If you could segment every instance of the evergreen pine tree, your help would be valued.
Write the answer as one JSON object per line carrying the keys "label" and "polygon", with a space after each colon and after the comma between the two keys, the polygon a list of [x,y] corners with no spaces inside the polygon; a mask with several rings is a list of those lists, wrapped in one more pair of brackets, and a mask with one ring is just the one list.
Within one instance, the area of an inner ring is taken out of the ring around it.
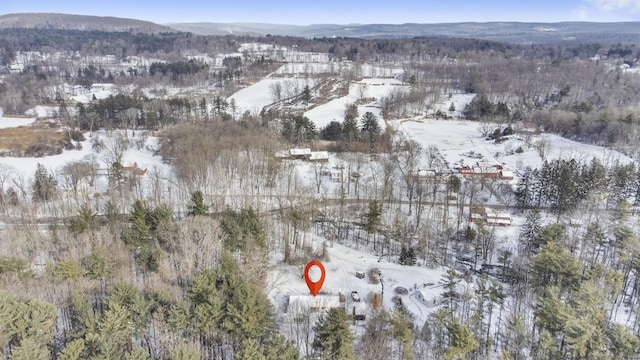
{"label": "evergreen pine tree", "polygon": [[601,358],[604,354],[606,340],[605,331],[606,326],[605,299],[604,293],[600,286],[587,281],[581,283],[577,292],[571,297],[568,305],[572,309],[571,315],[568,319],[564,329],[565,337],[566,341],[576,358],[582,358],[586,359],[595,358]]}
{"label": "evergreen pine tree", "polygon": [[227,207],[221,220],[221,227],[224,233],[225,243],[226,248],[230,250],[243,250],[251,247],[251,245],[256,245],[263,250],[266,246],[264,229],[259,217],[252,208],[246,209],[242,209],[239,213]]}
{"label": "evergreen pine tree", "polygon": [[128,316],[133,332],[137,336],[142,336],[147,326],[151,312],[152,302],[147,300],[139,290],[129,283],[121,282],[116,285],[110,292],[109,300],[109,306],[116,304],[128,310]]}
{"label": "evergreen pine tree", "polygon": [[526,352],[529,338],[525,315],[521,312],[512,312],[507,319],[506,324],[506,331],[504,331],[504,343],[505,351],[514,359],[525,359],[524,355]]}
{"label": "evergreen pine tree", "polygon": [[541,231],[542,226],[541,223],[541,215],[539,209],[535,208],[527,213],[525,223],[522,227],[520,233],[520,242],[521,250],[526,254],[533,254],[535,246],[534,244],[536,239]]}
{"label": "evergreen pine tree", "polygon": [[373,233],[377,230],[381,223],[382,208],[382,204],[376,200],[373,200],[369,202],[368,210],[365,214],[365,228],[368,233]]}
{"label": "evergreen pine tree", "polygon": [[413,247],[402,247],[401,250],[399,258],[399,264],[409,266],[413,266],[415,265],[417,260],[415,251]]}
{"label": "evergreen pine tree", "polygon": [[317,353],[320,359],[356,359],[353,350],[354,337],[349,327],[347,317],[343,309],[331,308],[318,322],[314,328],[315,336],[313,343],[313,348]]}
{"label": "evergreen pine tree", "polygon": [[147,246],[151,246],[153,242],[153,236],[150,228],[144,218],[138,218],[133,219],[131,225],[131,229],[126,233],[125,238],[125,242],[129,245],[138,247]]}
{"label": "evergreen pine tree", "polygon": [[47,352],[45,348],[30,338],[24,338],[18,346],[15,347],[11,353],[11,360],[26,360],[43,359],[47,359]]}
{"label": "evergreen pine tree", "polygon": [[413,341],[415,336],[415,332],[413,326],[413,317],[411,314],[401,302],[400,304],[396,305],[390,322],[391,326],[391,333],[394,339],[400,343],[401,347],[401,360],[413,360],[414,356],[412,346]]}
{"label": "evergreen pine tree", "polygon": [[15,350],[22,349],[18,352],[25,355],[21,359],[26,359],[28,354],[36,354],[43,347],[52,345],[56,314],[56,309],[54,305],[39,300],[9,299],[0,296],[0,339],[3,347],[19,346]]}
{"label": "evergreen pine tree", "polygon": [[203,194],[200,190],[198,190],[191,193],[191,203],[188,209],[188,216],[199,216],[206,215],[209,209],[209,207],[204,203]]}
{"label": "evergreen pine tree", "polygon": [[582,246],[581,257],[586,257],[586,254],[591,254],[589,263],[595,264],[597,261],[601,253],[605,252],[604,248],[606,244],[607,240],[606,234],[605,234],[601,224],[597,221],[591,223],[588,225],[582,242]]}
{"label": "evergreen pine tree", "polygon": [[362,124],[361,131],[363,134],[365,139],[368,139],[369,145],[369,150],[373,151],[375,144],[379,138],[381,130],[376,116],[370,112],[366,112],[362,118]]}
{"label": "evergreen pine tree", "polygon": [[37,202],[44,202],[52,200],[55,197],[57,182],[54,176],[48,172],[42,163],[38,163],[34,178],[32,185],[32,190],[33,200]]}
{"label": "evergreen pine tree", "polygon": [[271,324],[270,312],[270,305],[267,299],[254,286],[241,276],[238,276],[241,281],[233,283],[232,297],[227,301],[225,315],[223,320],[225,328],[231,334],[239,338],[252,338],[256,339],[264,335]]}
{"label": "evergreen pine tree", "polygon": [[166,204],[162,204],[157,207],[147,213],[146,220],[147,223],[154,236],[157,234],[158,229],[162,227],[165,224],[169,224],[173,222],[173,210]]}
{"label": "evergreen pine tree", "polygon": [[144,349],[139,347],[133,347],[130,351],[125,354],[124,359],[125,360],[150,360],[151,358],[150,354]]}
{"label": "evergreen pine tree", "polygon": [[359,140],[359,134],[358,123],[356,119],[350,114],[346,115],[342,124],[342,130],[343,132],[342,139],[348,143],[350,143]]}
{"label": "evergreen pine tree", "polygon": [[448,269],[443,277],[441,281],[445,290],[442,294],[443,301],[448,302],[450,312],[455,310],[455,306],[460,297],[460,295],[457,289],[457,285],[460,281],[460,275],[456,271],[452,269]]}
{"label": "evergreen pine tree", "polygon": [[553,285],[558,287],[560,292],[564,293],[578,288],[582,274],[581,266],[577,258],[562,246],[555,242],[551,242],[543,246],[540,253],[531,260],[531,282],[537,290]]}
{"label": "evergreen pine tree", "polygon": [[302,101],[306,104],[308,104],[311,100],[312,96],[310,88],[307,84],[303,89],[302,96],[301,94]]}
{"label": "evergreen pine tree", "polygon": [[539,328],[548,331],[553,336],[563,330],[569,316],[569,312],[564,302],[559,297],[559,291],[557,287],[552,286],[545,289],[545,294],[539,297],[534,309],[534,324]]}
{"label": "evergreen pine tree", "polygon": [[61,261],[56,264],[52,271],[53,275],[65,279],[72,279],[82,277],[86,272],[84,268],[79,265],[76,261],[72,260],[67,260],[65,261]]}
{"label": "evergreen pine tree", "polygon": [[123,184],[124,180],[124,167],[119,161],[115,161],[110,165],[108,176],[109,186],[113,188],[118,188]]}
{"label": "evergreen pine tree", "polygon": [[61,353],[58,357],[58,360],[74,360],[81,359],[83,353],[85,349],[84,340],[82,339],[76,339],[66,344],[63,349]]}
{"label": "evergreen pine tree", "polygon": [[89,205],[85,203],[79,208],[77,216],[69,220],[69,230],[72,232],[77,234],[92,230],[96,228],[98,224],[97,221],[97,214]]}
{"label": "evergreen pine tree", "polygon": [[445,359],[464,359],[467,354],[479,347],[478,341],[474,338],[470,329],[466,326],[460,323],[460,322],[457,318],[453,318],[451,322],[447,326],[447,330],[449,334],[449,347],[445,353]]}
{"label": "evergreen pine tree", "polygon": [[242,342],[240,350],[234,358],[240,360],[267,360],[263,353],[261,344],[254,338],[245,338]]}
{"label": "evergreen pine tree", "polygon": [[626,327],[620,324],[614,323],[607,329],[608,347],[614,359],[633,359],[640,346],[640,340]]}
{"label": "evergreen pine tree", "polygon": [[518,181],[515,192],[516,202],[517,206],[521,212],[525,209],[530,207],[532,202],[532,197],[534,177],[531,168],[527,167],[522,173]]}
{"label": "evergreen pine tree", "polygon": [[[216,335],[219,330],[219,325],[222,318],[222,297],[217,288],[218,280],[216,273],[210,271],[206,271],[193,278],[188,292],[188,296],[193,307],[194,321],[193,325],[200,335],[204,337]],[[183,326],[178,321],[174,321],[180,330]]]}
{"label": "evergreen pine tree", "polygon": [[103,292],[105,289],[106,280],[112,277],[116,265],[110,253],[104,248],[101,248],[96,250],[85,259],[85,266],[87,269],[87,274],[91,279],[100,280]]}
{"label": "evergreen pine tree", "polygon": [[266,351],[265,355],[267,360],[299,360],[299,349],[295,347],[294,343],[288,340],[284,336],[277,334],[272,334],[269,339],[266,345]]}
{"label": "evergreen pine tree", "polygon": [[121,358],[131,339],[132,330],[130,321],[127,310],[119,304],[111,303],[109,309],[105,312],[99,327],[100,331],[100,354],[102,358],[109,359]]}

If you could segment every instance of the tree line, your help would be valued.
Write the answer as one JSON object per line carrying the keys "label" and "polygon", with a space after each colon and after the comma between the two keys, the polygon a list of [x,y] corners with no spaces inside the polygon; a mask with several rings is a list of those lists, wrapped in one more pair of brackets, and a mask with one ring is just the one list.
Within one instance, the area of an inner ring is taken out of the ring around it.
{"label": "tree line", "polygon": [[516,202],[519,209],[548,208],[559,214],[574,211],[580,207],[601,207],[605,209],[613,209],[620,200],[629,201],[634,207],[640,204],[640,174],[634,163],[624,164],[616,163],[609,167],[605,167],[600,161],[595,158],[587,162],[582,162],[578,159],[545,161],[540,169],[526,168],[519,179],[516,191]]}

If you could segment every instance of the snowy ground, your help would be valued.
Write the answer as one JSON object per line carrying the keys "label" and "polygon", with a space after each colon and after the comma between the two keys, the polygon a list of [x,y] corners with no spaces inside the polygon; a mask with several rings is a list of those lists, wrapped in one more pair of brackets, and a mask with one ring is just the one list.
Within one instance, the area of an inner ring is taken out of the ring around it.
{"label": "snowy ground", "polygon": [[254,114],[258,114],[266,106],[274,103],[274,99],[271,88],[276,85],[280,86],[282,90],[282,99],[298,95],[301,93],[305,86],[313,87],[315,83],[313,79],[294,77],[269,77],[260,81],[233,94],[228,100],[234,99],[239,113],[241,114],[248,111]]}
{"label": "snowy ground", "polygon": [[[334,243],[333,247],[328,247],[327,251],[329,260],[323,262],[326,272],[326,277],[319,296],[341,293],[345,295],[347,306],[351,306],[354,301],[350,297],[351,291],[357,291],[361,299],[361,305],[370,306],[368,297],[369,293],[381,293],[384,285],[384,297],[383,302],[386,308],[392,309],[394,305],[391,299],[396,295],[402,298],[403,302],[416,317],[416,324],[423,324],[427,316],[435,309],[422,304],[416,297],[416,289],[425,288],[435,296],[439,295],[443,290],[437,285],[445,269],[429,269],[425,267],[408,267],[382,260],[378,263],[378,257]],[[304,265],[279,265],[271,274],[269,284],[269,295],[281,310],[285,305],[287,295],[309,295],[309,291],[305,281],[302,276]],[[379,285],[370,283],[368,273],[364,279],[356,278],[356,271],[363,271],[367,273],[370,268],[376,268],[380,270],[382,281]],[[407,295],[397,295],[394,290],[398,287],[403,287],[409,291]]]}
{"label": "snowy ground", "polygon": [[[494,163],[503,165],[510,170],[521,170],[526,167],[537,168],[541,166],[543,161],[536,148],[538,142],[543,141],[547,143],[548,150],[547,159],[580,159],[586,161],[596,157],[604,164],[612,165],[616,161],[627,163],[634,160],[621,153],[598,146],[580,143],[551,134],[532,135],[528,141],[522,136],[511,136],[509,140],[498,144],[481,136],[481,124],[477,122],[457,120],[412,119],[404,121],[395,121],[393,126],[421,144],[424,149],[433,144],[437,147],[450,165],[459,164],[474,165],[479,159],[463,154],[476,154],[484,160]],[[516,149],[522,147],[523,153],[515,153]]]}
{"label": "snowy ground", "polygon": [[[8,157],[0,157],[0,165],[9,171],[15,180],[30,183],[39,163],[43,165],[50,173],[61,175],[63,167],[70,162],[93,159],[97,162],[102,174],[105,174],[111,158],[109,153],[110,139],[104,131],[94,132],[91,138],[85,133],[86,140],[81,143],[81,150],[67,150],[58,155],[53,155],[40,158]],[[145,182],[152,182],[151,174],[156,173],[164,179],[169,180],[173,179],[173,172],[170,166],[162,162],[160,157],[153,154],[158,148],[158,138],[149,136],[145,140],[139,136],[145,132],[137,131],[138,137],[130,139],[132,143],[139,142],[141,146],[132,145],[123,154],[122,160],[123,166],[132,166],[135,162],[140,169],[147,169],[149,175],[142,178],[143,188],[148,190],[151,186],[145,186]],[[105,145],[105,149],[98,151],[92,149],[92,142],[94,138],[100,139]],[[101,185],[95,190],[102,192],[106,191],[107,182],[105,177],[96,182]],[[22,122],[16,122],[17,126]],[[4,120],[0,117],[0,122]],[[33,122],[34,118],[29,120]]]}
{"label": "snowy ground", "polygon": [[2,113],[0,108],[0,129],[18,127],[31,125],[35,120],[35,118],[20,118],[6,117],[2,116]]}
{"label": "snowy ground", "polygon": [[[517,172],[528,166],[533,168],[541,166],[543,161],[536,146],[539,141],[545,142],[548,150],[545,155],[547,159],[577,158],[585,161],[594,157],[609,165],[614,161],[629,162],[633,160],[619,153],[596,146],[578,143],[553,134],[545,134],[526,136],[512,136],[506,141],[498,144],[482,136],[482,123],[460,120],[438,120],[423,116],[411,119],[390,122],[391,127],[420,143],[424,150],[433,144],[437,147],[450,168],[457,164],[472,165],[481,159],[496,164],[502,164],[507,169]],[[334,243],[328,250],[329,260],[325,262],[326,278],[321,294],[345,294],[347,308],[353,305],[349,295],[354,290],[360,294],[362,305],[369,306],[367,295],[373,292],[382,292],[382,285],[369,284],[368,279],[360,279],[355,276],[356,271],[366,271],[374,267],[380,269],[385,287],[383,303],[387,309],[393,308],[394,289],[399,286],[408,289],[408,295],[398,295],[414,315],[416,325],[420,327],[435,308],[418,301],[418,291],[422,289],[427,298],[436,299],[445,291],[439,284],[445,269],[430,269],[424,266],[406,267],[390,262],[385,258],[378,262],[379,257]],[[370,78],[351,84],[348,95],[319,106],[304,114],[315,123],[317,128],[321,128],[331,121],[342,121],[346,104],[355,102],[361,97],[373,97],[377,99],[386,95],[395,88],[406,87],[400,81],[390,78]],[[302,275],[302,266],[292,266],[278,265],[271,274],[269,295],[282,311],[288,295],[301,295],[310,294]],[[517,250],[517,235],[524,219],[514,215],[512,226],[493,229],[496,249],[508,250],[515,254]],[[433,108],[455,118],[459,118],[464,108],[473,98],[474,94],[455,94],[450,98],[444,99]],[[299,169],[300,178],[312,183],[314,178],[312,165],[301,163]],[[379,111],[374,102],[359,106],[359,114],[370,111],[379,117]],[[322,187],[325,194],[335,191],[333,184],[325,180]],[[340,162],[332,156],[328,168]],[[317,239],[315,244],[318,248],[324,239]],[[448,112],[452,102],[455,107],[455,112]],[[375,171],[374,168],[365,167],[365,171]],[[522,153],[514,152],[521,147]],[[510,182],[515,185],[517,179]]]}
{"label": "snowy ground", "polygon": [[[494,163],[499,163],[516,172],[526,166],[538,167],[543,163],[535,144],[540,141],[547,143],[547,159],[576,158],[587,160],[595,156],[608,165],[615,161],[629,162],[633,160],[622,154],[596,146],[581,144],[551,134],[533,135],[529,137],[515,136],[500,144],[487,140],[481,135],[482,123],[458,120],[438,120],[423,116],[415,118],[389,122],[394,129],[419,142],[425,150],[431,145],[436,146],[450,167],[457,163],[472,165],[479,159],[467,155],[472,153]],[[430,269],[423,266],[405,267],[362,251],[335,244],[327,249],[328,259],[325,263],[326,277],[321,294],[346,294],[348,305],[353,305],[349,295],[354,290],[360,294],[362,304],[368,305],[368,293],[384,291],[383,304],[392,309],[396,288],[401,287],[408,289],[408,294],[399,296],[416,318],[416,324],[421,326],[434,308],[419,302],[417,292],[423,288],[428,296],[436,297],[444,291],[438,284],[445,269]],[[358,70],[365,79],[350,85],[349,94],[309,110],[305,114],[319,129],[334,120],[342,122],[346,105],[364,98],[376,99],[358,106],[360,115],[371,110],[382,122],[376,101],[397,89],[408,88],[398,79],[402,69],[362,65]],[[313,81],[299,74],[310,70],[314,73],[352,71],[351,64],[321,62],[288,64],[276,71],[275,76],[264,79],[232,95],[240,113],[247,111],[255,113],[273,102],[270,86],[288,81],[295,82],[295,87],[313,86]],[[87,134],[81,150],[70,150],[58,155],[41,158],[0,158],[0,164],[11,167],[19,178],[32,178],[38,163],[57,173],[67,162],[95,157],[104,169],[107,165],[107,149],[100,153],[92,149],[91,140]],[[265,290],[281,311],[288,295],[305,295],[310,293],[302,276],[302,266],[284,265],[278,261],[272,271]],[[123,166],[130,166],[136,163],[140,167],[168,179],[172,178],[172,169],[154,154],[158,139],[149,136],[140,147],[133,146],[124,153]],[[474,96],[471,94],[455,94],[433,107],[456,119]],[[514,226],[495,229],[497,248],[514,249],[521,218],[514,218]],[[297,162],[299,178],[315,189],[314,170],[310,163]],[[35,118],[3,118],[0,111],[0,128],[31,125]],[[382,275],[383,284],[371,284],[368,278],[360,279],[355,276],[357,270],[366,272],[372,268],[378,268]],[[99,99],[110,95],[114,89],[94,89],[95,91],[76,97],[79,102],[88,102],[95,96]],[[321,188],[325,194],[334,195],[338,186],[326,178]],[[33,116],[47,116],[52,109],[38,106],[29,113]],[[309,61],[323,60],[320,56],[305,57],[292,51],[288,56]],[[327,169],[342,162],[335,154],[331,154]],[[325,239],[315,236],[312,243],[318,249]],[[94,136],[107,141],[106,133],[98,132]],[[376,171],[375,167],[367,165],[363,170],[370,173]],[[259,49],[266,52],[274,50],[267,46]],[[452,102],[455,107],[455,112],[448,112]],[[514,153],[517,148],[522,148],[522,153]],[[171,93],[176,89],[165,89],[166,93]],[[143,181],[151,181],[150,175]],[[245,49],[253,49],[248,44]],[[366,181],[366,173],[361,180]]]}
{"label": "snowy ground", "polygon": [[[399,80],[387,78],[369,78],[350,85],[349,94],[343,97],[336,99],[307,111],[304,115],[314,122],[317,129],[321,129],[332,121],[337,121],[343,123],[346,106],[348,104],[354,103],[362,98],[374,98],[378,100],[382,97],[388,95],[391,90],[395,88],[407,88]],[[380,109],[376,105],[376,101],[372,101],[358,106],[358,111],[361,115],[367,112],[371,112],[380,119]]]}

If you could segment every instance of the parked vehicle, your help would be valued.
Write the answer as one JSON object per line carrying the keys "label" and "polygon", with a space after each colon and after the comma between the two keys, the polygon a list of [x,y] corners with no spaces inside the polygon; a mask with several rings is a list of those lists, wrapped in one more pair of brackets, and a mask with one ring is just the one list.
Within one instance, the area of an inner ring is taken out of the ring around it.
{"label": "parked vehicle", "polygon": [[353,301],[358,302],[362,301],[361,300],[361,299],[357,291],[352,291],[351,293],[351,297]]}

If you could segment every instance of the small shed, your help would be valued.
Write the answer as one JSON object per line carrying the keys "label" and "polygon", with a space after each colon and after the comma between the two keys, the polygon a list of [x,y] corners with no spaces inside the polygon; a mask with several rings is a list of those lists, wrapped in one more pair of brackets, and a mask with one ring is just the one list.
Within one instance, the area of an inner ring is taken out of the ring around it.
{"label": "small shed", "polygon": [[512,171],[506,170],[502,169],[504,170],[500,170],[498,174],[499,179],[504,180],[513,180],[514,178],[514,174]]}
{"label": "small shed", "polygon": [[429,289],[424,288],[416,291],[416,298],[427,307],[434,307],[439,305],[442,303],[442,299],[440,295],[432,291],[429,291]]}
{"label": "small shed", "polygon": [[290,149],[289,152],[290,158],[295,159],[300,159],[305,160],[310,158],[312,153],[310,148],[293,148],[295,149]]}
{"label": "small shed", "polygon": [[289,295],[289,302],[287,308],[287,313],[323,313],[327,311],[331,308],[344,308],[341,303],[339,295],[319,295],[315,296],[307,295]]}

